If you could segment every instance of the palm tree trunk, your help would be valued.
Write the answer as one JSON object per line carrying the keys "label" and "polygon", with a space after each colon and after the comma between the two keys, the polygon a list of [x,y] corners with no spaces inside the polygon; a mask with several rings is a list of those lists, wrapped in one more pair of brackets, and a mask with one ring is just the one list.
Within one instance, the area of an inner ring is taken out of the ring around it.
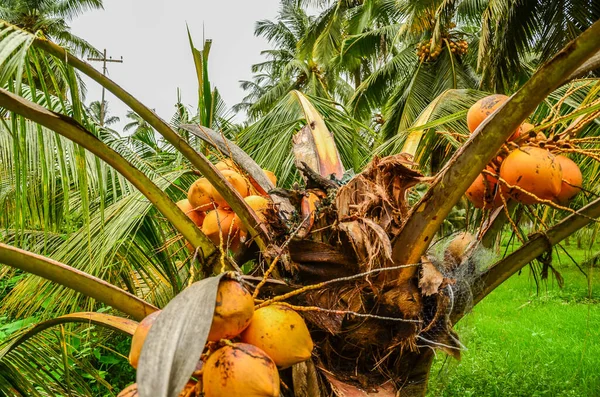
{"label": "palm tree trunk", "polygon": [[402,386],[398,392],[398,397],[423,397],[426,395],[428,382],[431,369],[435,355],[431,349],[424,349],[411,360],[407,360],[406,365],[410,370],[406,383]]}

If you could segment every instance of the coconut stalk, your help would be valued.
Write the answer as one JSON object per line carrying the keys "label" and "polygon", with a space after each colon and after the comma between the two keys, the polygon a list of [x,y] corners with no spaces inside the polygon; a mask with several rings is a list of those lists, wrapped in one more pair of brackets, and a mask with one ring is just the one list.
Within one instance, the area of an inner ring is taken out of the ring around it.
{"label": "coconut stalk", "polygon": [[158,309],[145,301],[117,287],[98,278],[49,258],[0,243],[0,263],[7,265],[52,281],[88,296],[131,316],[136,320],[140,320]]}
{"label": "coconut stalk", "polygon": [[522,246],[511,254],[495,264],[482,275],[477,282],[480,290],[473,298],[473,303],[476,304],[482,300],[505,281],[527,264],[534,260],[545,252],[552,250],[552,247],[568,237],[580,229],[595,221],[596,218],[600,217],[600,199],[596,199],[575,213],[570,215],[554,226],[544,232],[536,233]]}

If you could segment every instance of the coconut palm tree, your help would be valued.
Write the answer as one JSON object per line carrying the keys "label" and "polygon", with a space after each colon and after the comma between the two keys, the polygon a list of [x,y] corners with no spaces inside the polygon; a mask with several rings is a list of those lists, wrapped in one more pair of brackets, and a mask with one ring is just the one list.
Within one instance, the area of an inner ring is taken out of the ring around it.
{"label": "coconut palm tree", "polygon": [[94,122],[101,126],[109,126],[119,122],[120,118],[117,116],[109,116],[109,107],[107,101],[104,102],[104,107],[102,107],[100,101],[92,101],[88,107],[88,110]]}
{"label": "coconut palm tree", "polygon": [[[598,4],[592,1],[573,1],[568,4],[554,3],[550,8],[535,0],[521,3],[465,1],[326,0],[317,2],[309,1],[292,2],[294,7],[315,6],[322,8],[319,16],[312,19],[302,36],[291,48],[300,54],[313,56],[315,62],[328,64],[327,70],[354,84],[354,91],[347,101],[342,101],[356,118],[371,124],[383,133],[382,139],[390,139],[408,128],[431,101],[447,89],[478,88],[494,92],[511,93],[520,87],[531,75],[532,71],[565,44],[600,17]],[[242,83],[249,93],[246,103],[257,103],[262,98],[269,98],[272,86],[269,82],[276,81],[281,73],[272,70],[267,73],[257,73],[254,81]],[[284,49],[279,42],[274,42],[274,54]],[[279,84],[280,94],[287,90]],[[469,50],[464,53],[466,40]]]}
{"label": "coconut palm tree", "polygon": [[69,21],[84,12],[90,10],[103,9],[103,0],[29,0],[5,0],[0,7],[0,18],[25,30],[34,33],[38,32],[82,56],[93,55],[100,55],[100,52],[85,40],[73,34],[70,30]]}
{"label": "coconut palm tree", "polygon": [[[269,112],[247,136],[258,135],[262,128],[281,128],[281,139],[289,142],[291,131],[298,131],[291,146],[304,182],[273,191],[257,162],[219,134],[197,127],[220,153],[231,156],[249,179],[276,202],[268,222],[263,221],[215,167],[171,126],[131,95],[61,47],[6,25],[4,36],[15,40],[25,35],[24,52],[34,48],[72,66],[100,82],[160,134],[186,161],[158,168],[118,142],[101,142],[88,128],[75,94],[72,106],[60,106],[60,99],[0,89],[1,126],[0,165],[0,206],[10,214],[0,219],[11,233],[0,245],[0,263],[37,276],[23,275],[2,303],[2,311],[13,318],[34,315],[40,322],[6,342],[0,352],[0,390],[7,395],[93,395],[87,378],[73,368],[84,368],[80,335],[96,335],[90,324],[132,335],[140,319],[163,308],[142,350],[137,375],[140,396],[176,397],[195,371],[212,324],[218,286],[224,276],[243,281],[255,294],[259,305],[282,302],[303,313],[314,329],[312,337],[320,352],[318,366],[310,359],[280,373],[292,379],[283,394],[327,395],[332,388],[362,394],[352,379],[365,379],[370,389],[381,389],[380,395],[424,396],[435,348],[458,358],[461,346],[452,326],[474,305],[517,271],[569,235],[600,217],[600,199],[594,198],[563,221],[550,224],[502,261],[474,265],[470,249],[462,252],[458,263],[432,257],[428,250],[439,229],[471,183],[502,148],[521,122],[535,111],[553,115],[539,126],[557,133],[568,132],[567,121],[574,121],[574,137],[598,118],[598,80],[577,82],[584,96],[574,112],[550,95],[565,90],[570,98],[573,90],[563,87],[599,49],[600,21],[541,69],[476,132],[432,179],[420,174],[404,154],[374,158],[365,168],[346,173],[361,145],[372,143],[368,130],[333,102],[293,91]],[[174,204],[196,178],[195,173],[201,173],[226,202],[248,233],[249,262],[246,276],[223,246],[217,246]],[[258,138],[247,142],[248,152],[281,157],[270,141]],[[466,112],[458,112],[418,126],[421,130],[456,120]],[[33,191],[63,185],[62,195],[40,194],[43,204],[35,204]],[[495,230],[495,218],[489,217],[490,226],[481,230],[482,240]],[[23,64],[28,59],[16,50],[8,60]],[[57,224],[57,234],[41,228],[41,224]],[[90,370],[91,377],[113,392],[97,373]],[[427,191],[418,198],[414,186],[425,184]],[[9,57],[2,48],[13,40],[0,41],[0,56]],[[19,66],[6,79],[21,78]],[[554,150],[570,150],[568,146],[555,145]],[[183,250],[187,239],[193,253]],[[72,91],[77,91],[76,80],[70,80]],[[46,253],[46,257],[22,250]],[[552,137],[542,144],[552,146]],[[34,163],[38,173],[29,172]]]}
{"label": "coconut palm tree", "polygon": [[255,35],[266,38],[275,48],[262,51],[262,55],[266,56],[266,61],[252,66],[252,71],[256,74],[252,81],[241,81],[242,87],[249,90],[249,95],[234,109],[245,110],[252,119],[269,111],[281,99],[294,90],[344,103],[351,93],[353,88],[334,70],[334,65],[327,60],[317,59],[314,54],[299,47],[298,43],[304,39],[315,22],[314,18],[309,16],[299,0],[282,0],[277,20],[261,20],[256,23]]}

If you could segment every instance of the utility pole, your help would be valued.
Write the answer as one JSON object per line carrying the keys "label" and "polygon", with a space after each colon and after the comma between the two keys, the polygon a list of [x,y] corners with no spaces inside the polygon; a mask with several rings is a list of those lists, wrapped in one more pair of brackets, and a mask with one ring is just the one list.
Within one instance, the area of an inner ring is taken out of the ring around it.
{"label": "utility pole", "polygon": [[[117,59],[107,58],[107,51],[108,50],[104,49],[103,56],[102,58],[88,58],[88,61],[92,61],[103,62],[103,75],[106,76],[108,70],[107,65],[108,62],[119,63],[123,63],[123,57],[119,60]],[[105,89],[103,86],[102,91],[102,97],[100,106],[100,125],[102,126],[104,125],[105,111]]]}

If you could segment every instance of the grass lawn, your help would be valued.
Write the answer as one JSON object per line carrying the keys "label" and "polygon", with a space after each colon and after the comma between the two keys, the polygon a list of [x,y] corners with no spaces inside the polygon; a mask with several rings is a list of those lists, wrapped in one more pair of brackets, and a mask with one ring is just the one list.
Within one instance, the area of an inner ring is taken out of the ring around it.
{"label": "grass lawn", "polygon": [[[556,256],[554,263],[565,279],[564,289],[559,289],[555,281],[549,280],[537,294],[534,280],[526,267],[520,275],[515,275],[491,294],[457,325],[457,330],[466,348],[459,363],[439,352],[432,371],[429,396],[600,396],[600,267],[592,268],[592,292],[590,297],[586,278],[565,255],[560,254],[561,265]],[[580,264],[586,255],[585,251],[568,247],[569,252]]]}

